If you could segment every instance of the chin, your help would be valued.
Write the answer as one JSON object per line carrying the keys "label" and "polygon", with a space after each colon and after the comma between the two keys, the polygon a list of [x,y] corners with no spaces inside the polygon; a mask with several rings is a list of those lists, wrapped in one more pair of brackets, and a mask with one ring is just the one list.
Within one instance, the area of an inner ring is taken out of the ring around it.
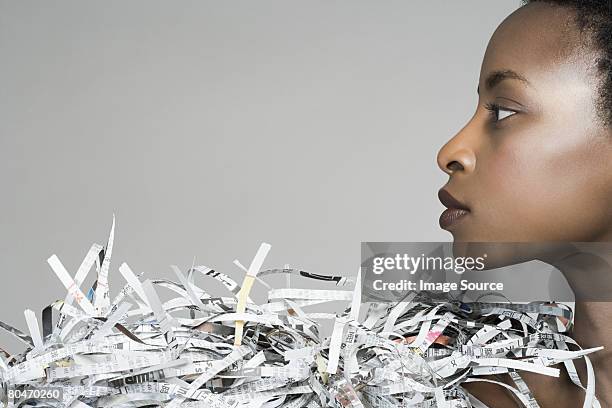
{"label": "chin", "polygon": [[490,239],[486,239],[484,235],[477,232],[479,231],[474,231],[473,225],[471,229],[469,223],[465,222],[466,220],[462,220],[462,221],[450,227],[445,231],[449,232],[452,236],[454,242],[477,242],[490,241]]}

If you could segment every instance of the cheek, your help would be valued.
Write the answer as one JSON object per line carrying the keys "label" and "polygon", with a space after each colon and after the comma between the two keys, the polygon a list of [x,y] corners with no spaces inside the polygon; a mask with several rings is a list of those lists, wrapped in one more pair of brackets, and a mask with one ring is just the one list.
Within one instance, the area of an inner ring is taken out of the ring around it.
{"label": "cheek", "polygon": [[485,209],[489,222],[518,239],[541,240],[585,240],[604,222],[609,222],[610,215],[606,203],[611,198],[609,169],[609,149],[597,142],[603,140],[585,135],[584,129],[573,129],[571,125],[559,132],[559,127],[549,128],[542,127],[538,130],[520,135],[516,134],[501,140],[483,156],[480,164],[483,171],[479,175],[488,203]]}
{"label": "cheek", "polygon": [[485,156],[478,159],[480,185],[484,190],[486,208],[482,208],[489,213],[499,217],[500,221],[507,220],[511,224],[518,218],[526,215],[525,207],[531,208],[531,213],[548,200],[546,198],[549,190],[546,185],[550,183],[550,173],[542,163],[541,158],[532,150],[526,149],[524,145],[506,142],[494,148]]}

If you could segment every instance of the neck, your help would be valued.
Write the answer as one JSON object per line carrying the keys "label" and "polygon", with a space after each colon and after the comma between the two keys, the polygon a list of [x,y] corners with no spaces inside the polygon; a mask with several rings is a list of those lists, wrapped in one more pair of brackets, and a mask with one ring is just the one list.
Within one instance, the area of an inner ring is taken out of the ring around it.
{"label": "neck", "polygon": [[[604,406],[612,406],[612,331],[612,251],[608,250],[612,243],[589,243],[584,245],[576,244],[570,252],[562,257],[547,261],[562,272],[576,295],[575,314],[575,321],[572,336],[582,348],[604,346],[604,350],[599,351],[589,356],[593,365],[597,380],[596,385],[596,392]],[[586,367],[581,358],[577,365],[582,381],[586,386]]]}

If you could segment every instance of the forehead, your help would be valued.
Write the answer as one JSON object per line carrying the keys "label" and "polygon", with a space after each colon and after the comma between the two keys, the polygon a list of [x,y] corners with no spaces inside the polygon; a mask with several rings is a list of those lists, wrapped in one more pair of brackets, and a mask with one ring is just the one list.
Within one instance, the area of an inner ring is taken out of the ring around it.
{"label": "forehead", "polygon": [[582,49],[579,32],[575,26],[573,10],[544,3],[532,3],[518,9],[504,20],[494,33],[488,45],[483,62],[481,73],[481,79],[490,71],[510,69],[520,73],[529,80],[542,74],[568,65],[573,65],[577,63],[578,50]]}

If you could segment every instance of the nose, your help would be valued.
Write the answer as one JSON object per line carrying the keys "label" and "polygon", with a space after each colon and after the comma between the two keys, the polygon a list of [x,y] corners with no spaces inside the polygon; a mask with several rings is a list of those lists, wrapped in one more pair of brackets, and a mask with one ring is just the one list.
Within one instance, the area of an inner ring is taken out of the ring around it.
{"label": "nose", "polygon": [[474,142],[475,142],[470,125],[473,122],[471,121],[466,125],[441,148],[437,156],[437,162],[440,169],[450,176],[459,173],[470,173],[475,170],[476,162],[476,156]]}

